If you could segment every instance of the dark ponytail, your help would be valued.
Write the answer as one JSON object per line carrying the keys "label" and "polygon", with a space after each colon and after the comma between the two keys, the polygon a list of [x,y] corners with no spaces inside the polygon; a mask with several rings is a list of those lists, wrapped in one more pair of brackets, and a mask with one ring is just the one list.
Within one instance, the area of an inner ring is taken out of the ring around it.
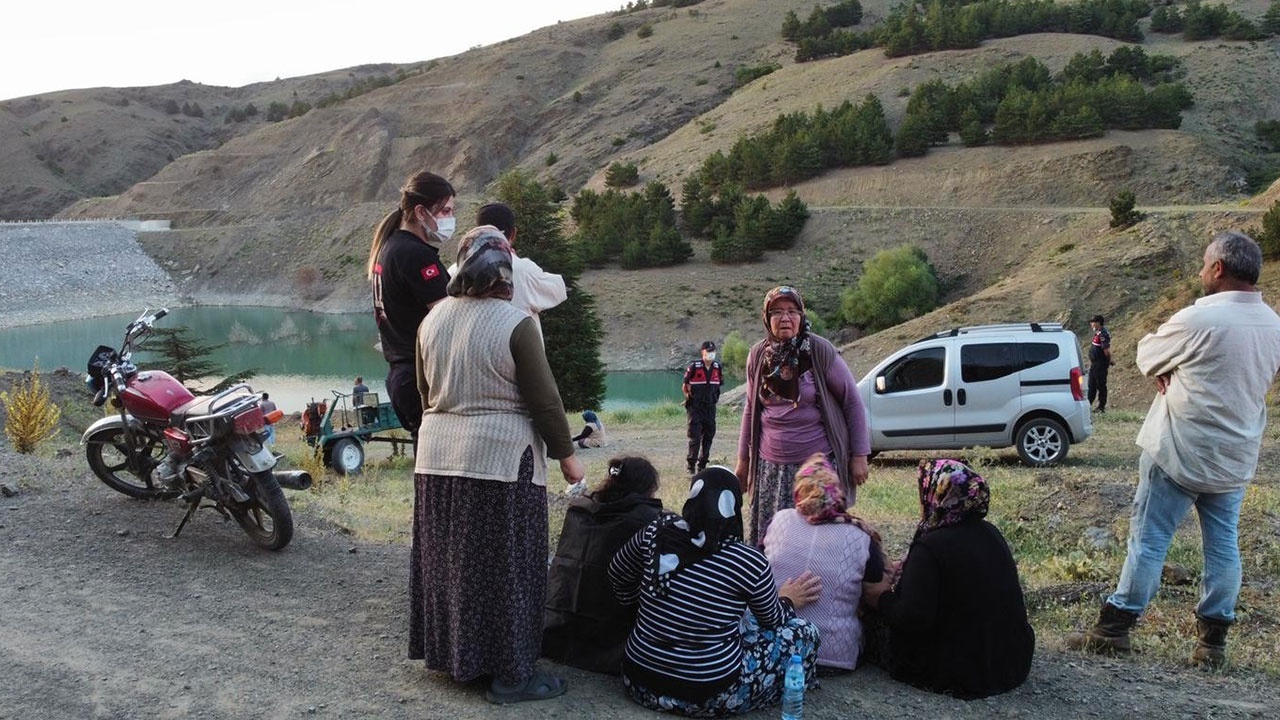
{"label": "dark ponytail", "polygon": [[422,171],[409,178],[401,189],[400,206],[384,217],[375,230],[372,241],[367,266],[367,277],[371,279],[383,245],[388,237],[401,225],[406,214],[411,214],[415,206],[422,205],[432,212],[436,212],[451,198],[456,196],[456,192],[452,185],[443,177],[427,171]]}
{"label": "dark ponytail", "polygon": [[655,467],[646,458],[635,456],[625,456],[611,459],[608,464],[606,479],[596,489],[592,494],[594,500],[604,503],[617,501],[630,494],[634,494],[646,497],[652,497],[659,486],[659,475]]}

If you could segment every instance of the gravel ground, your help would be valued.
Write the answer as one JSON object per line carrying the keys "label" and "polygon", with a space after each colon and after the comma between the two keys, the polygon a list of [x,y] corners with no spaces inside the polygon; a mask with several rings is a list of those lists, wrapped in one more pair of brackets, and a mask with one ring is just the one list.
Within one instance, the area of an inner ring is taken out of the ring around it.
{"label": "gravel ground", "polygon": [[138,311],[142,308],[179,304],[178,294],[169,276],[139,247],[134,230],[117,223],[88,223],[0,224],[0,301],[0,328],[85,317]]}
{"label": "gravel ground", "polygon": [[[297,516],[298,531],[291,545],[279,554],[258,550],[234,524],[203,512],[175,540],[165,537],[182,515],[177,504],[137,502],[109,490],[91,475],[78,448],[66,448],[53,457],[20,456],[0,439],[0,481],[19,488],[16,497],[0,497],[0,720],[60,720],[70,718],[605,718],[652,717],[625,698],[617,680],[550,665],[569,679],[569,693],[556,700],[499,708],[486,704],[480,686],[460,686],[406,659],[407,546],[358,543],[309,517]],[[1130,716],[1147,718],[1276,717],[1280,691],[1260,678],[1222,675],[1081,656],[1041,646],[1030,679],[1017,691],[968,703],[919,691],[870,668],[824,681],[806,702],[807,717],[1066,718]],[[751,718],[777,717],[777,709],[752,714]]]}

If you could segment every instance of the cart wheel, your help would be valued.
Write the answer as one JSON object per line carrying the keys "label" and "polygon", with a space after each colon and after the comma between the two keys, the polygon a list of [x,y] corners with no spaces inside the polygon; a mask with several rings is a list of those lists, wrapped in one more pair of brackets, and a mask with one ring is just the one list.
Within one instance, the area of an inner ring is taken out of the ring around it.
{"label": "cart wheel", "polygon": [[359,441],[349,438],[343,438],[335,443],[330,452],[331,467],[340,475],[356,475],[360,474],[365,458],[363,446]]}

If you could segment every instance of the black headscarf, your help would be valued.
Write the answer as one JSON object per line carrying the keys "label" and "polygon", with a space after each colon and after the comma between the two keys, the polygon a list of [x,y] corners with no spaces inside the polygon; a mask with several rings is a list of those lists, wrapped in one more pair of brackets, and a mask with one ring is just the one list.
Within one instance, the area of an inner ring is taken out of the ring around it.
{"label": "black headscarf", "polygon": [[459,242],[457,262],[457,272],[450,280],[447,289],[449,295],[511,300],[513,294],[512,273],[512,252],[508,240],[495,226],[483,225],[472,229]]}
{"label": "black headscarf", "polygon": [[711,466],[693,476],[688,497],[680,515],[667,515],[659,518],[654,552],[647,558],[643,582],[647,591],[658,596],[665,595],[671,577],[676,571],[690,566],[708,557],[726,545],[742,540],[743,532],[741,487],[736,476],[725,466]]}
{"label": "black headscarf", "polygon": [[[812,367],[812,360],[809,336],[811,327],[806,315],[803,301],[798,291],[790,286],[779,286],[769,291],[764,300],[763,319],[766,331],[766,341],[763,350],[762,382],[760,388],[760,395],[763,400],[782,399],[794,402],[799,400],[799,376]],[[769,312],[773,303],[780,299],[788,299],[795,303],[800,313],[799,330],[793,338],[783,340],[773,335],[769,320]]]}

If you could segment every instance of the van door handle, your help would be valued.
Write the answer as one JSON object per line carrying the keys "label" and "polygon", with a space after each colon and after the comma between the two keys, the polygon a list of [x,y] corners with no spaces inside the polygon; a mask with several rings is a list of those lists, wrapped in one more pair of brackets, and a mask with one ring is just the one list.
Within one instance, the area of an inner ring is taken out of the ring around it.
{"label": "van door handle", "polygon": [[952,393],[951,389],[944,389],[943,397],[944,405],[947,406],[952,406]]}
{"label": "van door handle", "polygon": [[959,405],[966,405],[966,390],[962,388],[957,390],[957,400]]}

